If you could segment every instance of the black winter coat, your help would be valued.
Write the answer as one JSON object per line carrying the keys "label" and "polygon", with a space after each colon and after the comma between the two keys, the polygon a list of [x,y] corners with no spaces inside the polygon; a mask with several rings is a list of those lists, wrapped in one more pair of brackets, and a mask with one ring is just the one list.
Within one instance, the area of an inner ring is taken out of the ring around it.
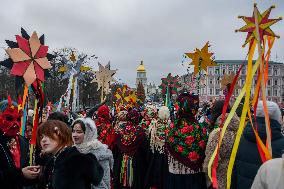
{"label": "black winter coat", "polygon": [[[7,146],[7,142],[10,140],[1,134],[3,133],[0,133],[0,188],[7,189],[19,189],[23,188],[23,185],[27,185],[28,181],[24,179],[21,169],[17,168],[16,167],[13,160],[12,155],[10,152],[9,148]],[[23,138],[19,135],[20,151],[21,156],[20,163],[20,168],[22,168],[28,165],[29,150],[29,146],[28,141]]]}
{"label": "black winter coat", "polygon": [[48,189],[91,189],[91,184],[98,185],[101,181],[103,177],[103,169],[98,162],[96,158],[93,154],[83,154],[78,151],[75,147],[68,147],[62,151],[56,158],[51,158],[45,167],[40,183],[39,188],[46,189],[46,186],[48,186]]}
{"label": "black winter coat", "polygon": [[[245,129],[241,138],[237,154],[233,171],[231,189],[250,189],[258,170],[262,163],[257,147],[256,143],[256,139],[250,123],[248,123]],[[284,138],[281,132],[281,125],[276,120],[270,119],[271,130],[272,134],[272,152],[273,158],[280,158],[282,155],[284,147]],[[265,145],[266,137],[265,118],[261,117],[257,117],[258,132],[260,137]]]}

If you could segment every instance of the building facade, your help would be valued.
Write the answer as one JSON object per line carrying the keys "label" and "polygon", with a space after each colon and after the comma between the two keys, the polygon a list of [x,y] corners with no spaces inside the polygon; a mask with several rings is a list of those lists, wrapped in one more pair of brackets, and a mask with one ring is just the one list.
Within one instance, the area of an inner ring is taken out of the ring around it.
{"label": "building facade", "polygon": [[[224,97],[224,92],[225,91],[221,90],[220,82],[225,74],[236,73],[243,63],[243,61],[239,60],[216,60],[217,66],[209,67],[207,68],[207,72],[202,71],[201,74],[194,77],[191,73],[181,77],[181,83],[189,88],[193,88],[189,84],[194,79],[199,82],[199,85],[195,87],[195,92],[199,93],[202,100],[209,100],[213,98]],[[268,71],[268,77],[266,90],[267,100],[271,100],[278,103],[284,103],[284,63],[270,61]],[[247,61],[241,70],[240,77],[238,84],[241,88],[245,85],[247,66]],[[255,75],[253,80],[252,85],[251,95],[254,95],[255,87],[257,80],[257,75]],[[236,89],[233,95],[238,96],[241,90],[240,89]]]}

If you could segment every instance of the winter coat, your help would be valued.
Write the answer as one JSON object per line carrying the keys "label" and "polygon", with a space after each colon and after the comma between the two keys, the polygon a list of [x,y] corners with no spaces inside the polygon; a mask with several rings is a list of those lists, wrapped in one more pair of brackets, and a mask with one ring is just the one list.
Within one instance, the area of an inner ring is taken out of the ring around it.
{"label": "winter coat", "polygon": [[[238,150],[235,161],[232,177],[232,182],[231,189],[250,189],[254,179],[260,166],[263,165],[257,148],[255,136],[252,128],[250,123],[248,123],[245,129],[241,138]],[[281,126],[277,120],[270,119],[270,123],[272,135],[272,141],[271,139],[272,148],[272,158],[278,158],[282,156],[282,151],[284,148],[284,138],[281,133]],[[265,145],[266,138],[265,117],[257,117],[257,123],[259,136]]]}
{"label": "winter coat", "polygon": [[284,169],[283,164],[284,166],[283,158],[284,157],[280,158],[276,158],[268,161],[263,164],[258,171],[253,183],[251,189],[283,189],[284,187]]}
{"label": "winter coat", "polygon": [[103,170],[98,162],[96,157],[92,154],[83,154],[78,151],[75,147],[67,147],[56,157],[58,158],[53,158],[47,167],[50,168],[50,164],[52,164],[53,170],[52,172],[45,171],[42,179],[45,183],[40,186],[45,188],[44,189],[48,188],[49,189],[91,189],[91,184],[97,185],[101,182],[103,175]]}
{"label": "winter coat", "polygon": [[113,168],[113,163],[114,163],[112,151],[106,147],[101,146],[98,148],[94,148],[88,152],[95,155],[99,163],[102,167],[104,171],[104,175],[102,180],[100,184],[91,188],[96,189],[110,189],[111,187],[111,171]]}
{"label": "winter coat", "polygon": [[25,179],[24,178],[22,173],[21,168],[25,167],[28,165],[29,149],[28,141],[27,141],[23,138],[19,136],[20,151],[21,155],[20,164],[20,168],[16,168],[11,154],[10,151],[7,146],[8,139],[1,133],[0,134],[0,188],[7,189],[22,189],[23,185],[27,185],[29,181]]}
{"label": "winter coat", "polygon": [[[238,129],[239,123],[239,119],[237,115],[235,114],[232,119],[226,130],[222,143],[220,147],[217,171],[217,175],[218,183],[220,189],[225,189],[226,187],[226,178],[227,170],[231,153],[236,135]],[[206,156],[204,162],[203,166],[203,170],[207,175],[208,169],[208,165],[209,161],[212,156],[215,149],[218,144],[221,129],[217,128],[218,129],[215,129],[210,133],[205,153]],[[228,114],[226,114],[225,118],[226,118]]]}
{"label": "winter coat", "polygon": [[92,186],[93,189],[110,189],[111,187],[111,171],[113,168],[113,156],[112,152],[108,147],[106,144],[102,144],[97,138],[98,137],[97,132],[97,128],[93,120],[89,118],[79,118],[76,120],[80,120],[84,122],[86,128],[83,142],[80,144],[75,144],[76,148],[82,153],[86,154],[90,153],[96,156],[96,157],[103,169],[104,173],[103,178],[100,184],[96,186]]}

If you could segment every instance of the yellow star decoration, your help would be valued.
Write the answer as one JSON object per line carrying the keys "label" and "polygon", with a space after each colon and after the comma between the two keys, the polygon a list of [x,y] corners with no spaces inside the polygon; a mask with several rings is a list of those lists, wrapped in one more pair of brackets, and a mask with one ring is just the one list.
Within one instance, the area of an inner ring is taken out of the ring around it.
{"label": "yellow star decoration", "polygon": [[98,84],[98,90],[102,87],[103,87],[104,93],[107,94],[109,93],[109,90],[110,82],[115,82],[115,80],[112,76],[116,73],[117,70],[110,70],[109,67],[109,62],[105,67],[98,63],[99,67],[99,71],[94,71],[95,78],[91,81],[93,82],[97,82]]}
{"label": "yellow star decoration", "polygon": [[[226,89],[230,83],[230,85],[232,84],[234,79],[236,75],[232,73],[230,74],[224,74],[224,76],[222,80],[220,81],[221,87],[222,90]],[[240,89],[240,86],[237,84],[240,78],[238,78],[234,87],[236,89]]]}
{"label": "yellow star decoration", "polygon": [[76,57],[73,51],[72,52],[69,59],[74,63],[76,62]]}
{"label": "yellow star decoration", "polygon": [[206,71],[208,66],[215,66],[217,65],[211,58],[213,54],[214,53],[209,52],[208,50],[209,46],[209,42],[208,41],[200,51],[200,49],[196,49],[195,52],[191,53],[185,53],[185,54],[188,58],[192,59],[192,63],[191,61],[190,65],[194,65],[194,74],[196,74],[202,70],[202,69]]}
{"label": "yellow star decoration", "polygon": [[119,108],[120,107],[125,107],[127,110],[127,108],[135,106],[137,103],[137,97],[134,91],[130,89],[129,89],[127,85],[124,85],[122,89],[120,88],[117,89],[115,96],[117,100],[115,101],[115,105],[118,110]]}
{"label": "yellow star decoration", "polygon": [[271,7],[261,14],[255,4],[256,12],[255,10],[252,17],[240,16],[237,18],[241,18],[247,24],[235,32],[248,32],[246,40],[243,46],[244,48],[245,46],[245,45],[253,40],[257,40],[256,26],[255,19],[255,13],[257,16],[257,20],[259,27],[259,32],[260,42],[262,42],[264,36],[270,36],[279,38],[269,27],[281,20],[283,19],[280,17],[277,19],[270,19],[268,18],[270,15],[272,9],[276,7],[275,6],[271,6]]}

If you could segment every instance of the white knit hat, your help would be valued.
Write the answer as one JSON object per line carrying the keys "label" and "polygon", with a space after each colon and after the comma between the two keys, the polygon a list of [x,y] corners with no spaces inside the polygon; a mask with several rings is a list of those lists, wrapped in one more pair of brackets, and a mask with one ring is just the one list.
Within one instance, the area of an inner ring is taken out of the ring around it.
{"label": "white knit hat", "polygon": [[[280,123],[282,123],[282,117],[281,112],[279,107],[276,103],[271,101],[267,101],[267,108],[269,116],[269,118],[277,121]],[[261,117],[265,117],[263,102],[264,101],[259,101],[257,105],[256,114],[256,116]]]}
{"label": "white knit hat", "polygon": [[159,109],[158,116],[161,120],[165,120],[169,119],[170,115],[170,112],[167,106],[163,106]]}

